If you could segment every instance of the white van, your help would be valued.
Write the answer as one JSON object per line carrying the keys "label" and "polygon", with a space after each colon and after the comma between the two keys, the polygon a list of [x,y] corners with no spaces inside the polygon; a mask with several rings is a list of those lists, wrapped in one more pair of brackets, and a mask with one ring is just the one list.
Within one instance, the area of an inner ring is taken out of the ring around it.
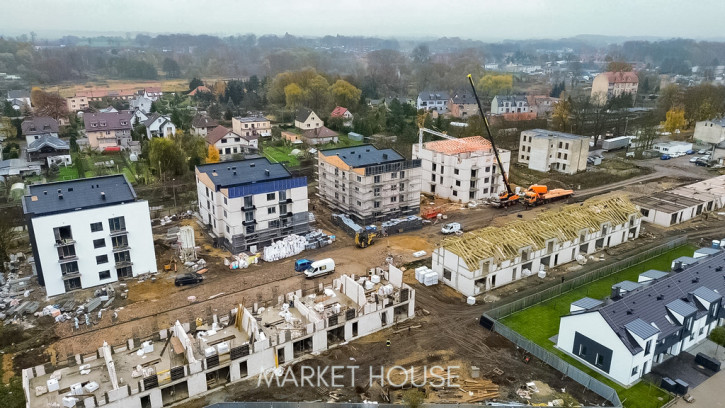
{"label": "white van", "polygon": [[313,262],[310,266],[304,273],[307,278],[312,278],[329,274],[333,273],[335,269],[335,265],[334,260],[330,258],[326,258],[318,261]]}

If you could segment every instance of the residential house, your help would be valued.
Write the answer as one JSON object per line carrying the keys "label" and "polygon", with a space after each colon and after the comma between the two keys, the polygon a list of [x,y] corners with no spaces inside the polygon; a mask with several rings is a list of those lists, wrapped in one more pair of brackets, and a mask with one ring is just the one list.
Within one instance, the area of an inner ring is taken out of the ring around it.
{"label": "residential house", "polygon": [[544,172],[553,170],[567,174],[572,174],[586,170],[589,147],[589,137],[541,129],[521,131],[518,162],[527,165],[529,169]]}
{"label": "residential house", "polygon": [[554,108],[559,99],[545,95],[530,95],[526,97],[531,112],[536,113],[537,118],[550,118]]}
{"label": "residential house", "polygon": [[240,117],[232,117],[232,130],[239,135],[240,135],[250,138],[267,137],[271,137],[271,121],[262,115],[252,115],[254,116]]}
{"label": "residential house", "polygon": [[315,112],[307,108],[299,108],[296,115],[295,120],[295,127],[302,130],[315,129],[324,126],[324,122],[315,114]]}
{"label": "residential house", "polygon": [[154,100],[150,98],[143,95],[138,95],[132,99],[129,103],[130,109],[133,110],[137,109],[146,114],[151,113],[152,104]]}
{"label": "residential house", "polygon": [[146,98],[149,99],[153,102],[153,101],[157,101],[163,94],[162,89],[161,87],[146,87],[144,90],[142,95]]}
{"label": "residential house", "polygon": [[418,215],[420,206],[421,172],[421,160],[407,160],[393,149],[379,149],[370,144],[351,147],[328,149],[318,151],[317,175],[318,179],[318,196],[332,211],[345,213],[360,225],[370,224],[408,215]]}
{"label": "residential house", "polygon": [[309,230],[307,183],[306,177],[295,177],[280,163],[271,163],[266,157],[245,160],[224,162],[201,165],[196,167],[196,181],[199,205],[199,216],[219,243],[235,254],[245,251],[257,252],[274,241],[281,239],[291,234],[306,234]]}
{"label": "residential house", "polygon": [[207,144],[215,147],[219,152],[221,160],[227,160],[236,154],[246,154],[256,152],[258,148],[258,136],[243,136],[235,133],[231,130],[223,126],[217,126],[205,136]]}
{"label": "residential house", "polygon": [[496,115],[501,115],[511,113],[525,113],[530,112],[529,104],[526,95],[497,95],[492,99],[491,106],[491,114]]}
{"label": "residential house", "polygon": [[580,255],[586,257],[602,249],[612,247],[638,237],[640,229],[640,215],[636,206],[623,196],[591,199],[581,203],[566,206],[561,209],[544,211],[531,220],[519,220],[508,222],[499,227],[491,226],[465,233],[460,236],[445,239],[433,253],[432,268],[438,275],[440,280],[466,296],[474,296],[555,267],[574,261]]}
{"label": "residential house", "polygon": [[147,138],[150,139],[154,137],[163,137],[168,138],[173,136],[176,131],[176,127],[169,116],[158,114],[160,113],[152,113],[144,123],[146,128]]}
{"label": "residential house", "polygon": [[466,119],[472,116],[478,115],[478,106],[474,97],[470,91],[457,91],[448,101],[447,107],[453,117],[461,119]]}
{"label": "residential house", "polygon": [[291,143],[296,144],[300,144],[304,143],[301,138],[301,133],[297,132],[289,131],[281,131],[281,135],[282,139],[289,141]]}
{"label": "residential house", "polygon": [[23,178],[26,177],[41,174],[41,167],[42,163],[38,162],[29,162],[23,158],[14,159],[0,160],[0,180],[5,180],[11,176],[19,176]]}
{"label": "residential house", "polygon": [[22,135],[25,137],[27,145],[30,145],[33,141],[38,139],[43,135],[47,134],[54,137],[58,137],[59,125],[57,121],[50,117],[45,116],[43,117],[33,117],[24,120],[21,124]]}
{"label": "residential house", "polygon": [[30,92],[23,90],[9,90],[7,96],[6,101],[11,102],[14,109],[19,110],[25,106],[30,109],[32,105],[31,103]]}
{"label": "residential house", "polygon": [[217,121],[205,115],[197,115],[192,119],[191,130],[191,134],[198,136],[205,137],[207,136],[207,134],[219,125]]}
{"label": "residential house", "polygon": [[316,128],[302,131],[300,135],[300,139],[305,143],[309,145],[317,145],[331,143],[338,143],[338,133],[324,126]]}
{"label": "residential house", "polygon": [[28,162],[40,162],[44,166],[49,166],[53,164],[62,165],[67,165],[71,164],[70,145],[66,142],[56,137],[49,134],[44,134],[38,139],[34,140],[28,145],[26,151]]}
{"label": "residential house", "polygon": [[75,112],[84,110],[89,108],[89,101],[87,96],[78,96],[68,97],[66,99],[67,108],[69,112]]}
{"label": "residential house", "polygon": [[127,110],[123,112],[107,113],[87,113],[83,116],[86,135],[91,148],[99,151],[112,150],[127,149],[131,140],[132,122],[134,118],[133,114]]}
{"label": "residential house", "polygon": [[45,288],[47,296],[56,296],[75,289],[87,288],[115,282],[123,278],[132,278],[140,274],[155,273],[157,269],[148,203],[137,198],[133,188],[123,175],[114,175],[28,186],[29,193],[23,198],[23,208],[26,219],[37,272],[38,283]]}
{"label": "residential house", "polygon": [[636,97],[638,86],[638,77],[636,72],[605,72],[598,75],[593,80],[591,92],[591,97],[596,100],[601,104],[603,104],[613,97],[620,96],[624,94],[630,94],[633,98]]}
{"label": "residential house", "polygon": [[[458,202],[465,202],[496,197],[500,191],[505,189],[501,175],[497,168],[497,162],[490,142],[480,135],[452,140],[444,140],[428,142],[421,145],[414,144],[412,148],[412,159],[421,159],[421,172],[422,176],[421,191],[446,199]],[[510,151],[498,148],[505,174],[508,174],[510,162]]]}
{"label": "residential house", "polygon": [[[561,317],[556,344],[557,348],[605,376],[624,386],[635,384],[655,366],[668,358],[689,350],[705,340],[714,328],[722,325],[725,318],[722,295],[725,291],[725,252],[719,251],[714,254],[702,257],[689,265],[676,262],[671,274],[661,273],[653,278],[645,276],[646,285],[631,286],[631,290],[620,290],[621,284],[613,285],[610,300],[592,302],[586,307],[576,307],[573,302],[569,314]],[[647,271],[643,275],[657,271]]]}
{"label": "residential house", "polygon": [[450,98],[448,92],[436,91],[424,91],[417,96],[416,109],[419,110],[435,111],[442,114],[446,112],[448,102]]}
{"label": "residential house", "polygon": [[666,227],[682,223],[698,216],[703,213],[717,211],[725,207],[725,174],[688,185],[678,187],[655,194],[647,195],[635,198],[633,202],[639,206],[644,221]]}
{"label": "residential house", "polygon": [[416,99],[415,99],[408,97],[398,97],[395,96],[391,97],[386,97],[383,101],[384,105],[385,103],[386,108],[390,109],[390,105],[394,100],[396,101],[401,105],[408,105],[414,107],[416,107]]}
{"label": "residential house", "polygon": [[331,113],[330,118],[341,118],[343,126],[351,127],[353,122],[354,117],[352,113],[348,109],[343,107],[337,106]]}
{"label": "residential house", "polygon": [[144,112],[140,109],[139,108],[135,108],[131,110],[130,111],[132,115],[132,124],[134,125],[138,124],[143,123],[149,119],[150,115],[150,114]]}
{"label": "residential house", "polygon": [[209,88],[203,85],[199,85],[201,86],[198,86],[187,95],[191,96],[195,96],[201,93],[206,93],[211,94],[212,92]]}

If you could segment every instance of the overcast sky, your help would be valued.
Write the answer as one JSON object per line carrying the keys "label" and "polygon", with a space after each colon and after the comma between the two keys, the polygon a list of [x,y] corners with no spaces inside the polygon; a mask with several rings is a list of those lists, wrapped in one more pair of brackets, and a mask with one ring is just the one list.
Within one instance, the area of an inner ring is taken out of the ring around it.
{"label": "overcast sky", "polygon": [[389,37],[459,37],[492,41],[506,39],[557,38],[586,34],[697,38],[725,37],[721,29],[725,0],[434,0],[113,0],[2,0],[3,6],[0,15],[0,35],[17,35],[34,31],[41,37],[55,37],[66,34],[83,35],[136,33],[201,33],[222,35],[253,33],[259,35],[288,33],[301,36],[356,35]]}

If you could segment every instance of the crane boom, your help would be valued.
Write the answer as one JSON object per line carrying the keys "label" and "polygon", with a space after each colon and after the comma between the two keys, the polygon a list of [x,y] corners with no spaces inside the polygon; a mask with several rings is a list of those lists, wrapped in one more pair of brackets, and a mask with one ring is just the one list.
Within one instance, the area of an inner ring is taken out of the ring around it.
{"label": "crane boom", "polygon": [[420,126],[419,131],[419,149],[422,150],[423,137],[424,133],[429,133],[436,136],[444,138],[450,140],[455,140],[458,138],[443,133],[426,128]]}
{"label": "crane boom", "polygon": [[469,82],[471,86],[474,97],[477,103],[478,109],[482,119],[494,152],[503,180],[505,186],[509,197],[515,195],[508,181],[507,175],[503,167],[502,163],[486,118],[481,105],[479,98],[475,89],[471,74],[468,75]]}

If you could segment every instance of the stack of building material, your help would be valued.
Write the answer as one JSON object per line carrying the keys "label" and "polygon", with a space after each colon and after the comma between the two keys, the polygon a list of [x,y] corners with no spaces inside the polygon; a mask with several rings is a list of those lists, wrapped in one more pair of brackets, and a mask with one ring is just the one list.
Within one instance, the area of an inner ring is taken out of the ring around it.
{"label": "stack of building material", "polygon": [[430,286],[438,284],[438,274],[425,266],[423,266],[415,269],[415,276],[417,281],[422,284],[426,286]]}
{"label": "stack of building material", "polygon": [[330,244],[334,241],[334,236],[329,236],[322,231],[323,230],[318,229],[309,233],[304,236],[307,242],[306,247],[307,250],[320,248],[326,246]]}
{"label": "stack of building material", "polygon": [[382,222],[382,230],[388,235],[400,233],[421,229],[423,224],[422,222],[422,218],[418,216],[411,215],[403,218],[394,218],[388,221]]}
{"label": "stack of building material", "polygon": [[332,220],[334,224],[340,227],[349,235],[354,237],[358,232],[362,231],[363,228],[346,215],[344,214],[332,214]]}
{"label": "stack of building material", "polygon": [[262,259],[267,262],[274,261],[296,255],[300,253],[306,248],[307,240],[303,237],[298,235],[292,234],[279,241],[274,242],[273,244],[264,248]]}

